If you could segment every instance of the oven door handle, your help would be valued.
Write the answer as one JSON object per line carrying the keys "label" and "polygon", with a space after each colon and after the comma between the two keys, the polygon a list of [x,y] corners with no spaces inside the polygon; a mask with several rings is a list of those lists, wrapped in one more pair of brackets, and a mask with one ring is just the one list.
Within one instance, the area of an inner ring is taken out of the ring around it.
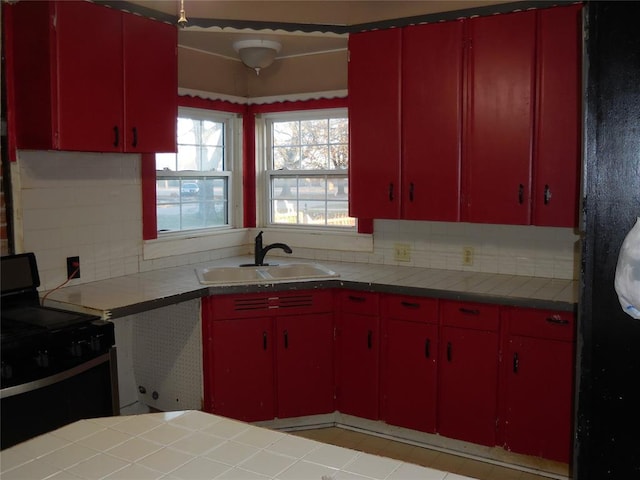
{"label": "oven door handle", "polygon": [[111,353],[106,353],[68,370],[43,378],[26,383],[5,388],[0,390],[0,399],[3,399],[42,388],[58,383],[67,379],[78,375],[88,370],[111,360]]}

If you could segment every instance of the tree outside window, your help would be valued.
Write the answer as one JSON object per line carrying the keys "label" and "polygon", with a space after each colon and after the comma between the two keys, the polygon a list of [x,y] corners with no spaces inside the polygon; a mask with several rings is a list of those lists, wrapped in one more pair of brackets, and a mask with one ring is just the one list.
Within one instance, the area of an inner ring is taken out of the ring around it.
{"label": "tree outside window", "polygon": [[355,227],[355,219],[348,216],[348,121],[346,111],[342,110],[318,113],[300,112],[297,119],[291,113],[281,120],[276,114],[269,119],[271,145],[270,152],[270,169],[268,173],[270,214],[271,224],[277,224],[351,228]]}

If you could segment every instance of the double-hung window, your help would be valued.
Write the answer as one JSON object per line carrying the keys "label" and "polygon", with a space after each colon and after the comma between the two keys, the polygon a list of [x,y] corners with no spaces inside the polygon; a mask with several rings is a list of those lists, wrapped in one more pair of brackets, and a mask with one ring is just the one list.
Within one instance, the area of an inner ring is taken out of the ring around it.
{"label": "double-hung window", "polygon": [[266,186],[269,224],[289,226],[355,228],[355,219],[348,216],[348,118],[346,109],[332,109],[320,111],[316,110],[271,114],[265,117],[267,133],[267,153]]}
{"label": "double-hung window", "polygon": [[230,209],[232,165],[233,123],[234,115],[206,110],[180,107],[177,122],[177,136],[178,150],[177,154],[156,154],[156,189],[157,227],[160,234],[170,232],[207,229],[230,226],[231,213]]}

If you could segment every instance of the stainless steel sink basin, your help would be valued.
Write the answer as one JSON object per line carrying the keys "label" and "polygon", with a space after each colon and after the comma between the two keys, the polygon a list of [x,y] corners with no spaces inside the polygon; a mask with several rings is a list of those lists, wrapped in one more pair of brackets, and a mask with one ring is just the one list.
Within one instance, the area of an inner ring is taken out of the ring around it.
{"label": "stainless steel sink basin", "polygon": [[339,274],[322,265],[314,263],[294,263],[292,264],[286,264],[263,266],[242,266],[209,267],[196,269],[196,274],[201,284],[208,285],[243,284],[274,283],[288,281],[330,278],[339,276]]}

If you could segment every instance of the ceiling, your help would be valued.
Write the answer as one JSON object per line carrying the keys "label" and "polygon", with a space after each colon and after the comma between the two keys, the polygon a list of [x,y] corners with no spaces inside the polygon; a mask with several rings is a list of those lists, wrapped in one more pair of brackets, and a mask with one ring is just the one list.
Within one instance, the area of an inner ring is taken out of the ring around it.
{"label": "ceiling", "polygon": [[[282,48],[277,57],[281,58],[347,49],[347,27],[374,22],[467,9],[512,2],[501,0],[401,0],[394,1],[380,0],[304,1],[284,0],[184,0],[184,8],[188,22],[186,27],[179,30],[179,46],[233,59],[239,58],[233,48],[233,43],[238,40],[253,39],[275,40],[281,43]],[[164,20],[179,19],[180,0],[131,0],[128,4],[161,13]]]}

